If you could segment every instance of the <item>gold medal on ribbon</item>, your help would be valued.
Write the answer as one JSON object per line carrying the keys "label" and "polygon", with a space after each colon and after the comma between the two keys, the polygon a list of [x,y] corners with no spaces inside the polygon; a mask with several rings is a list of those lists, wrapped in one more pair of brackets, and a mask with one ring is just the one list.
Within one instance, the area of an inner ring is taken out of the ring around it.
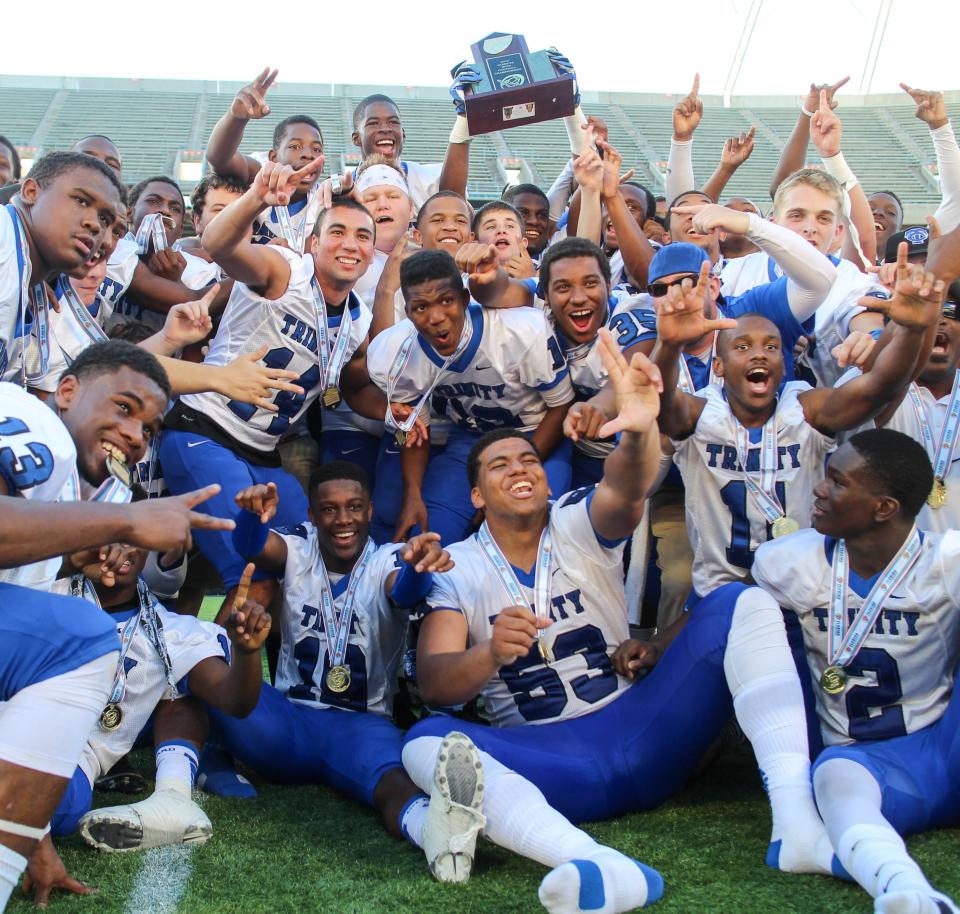
{"label": "gold medal on ribbon", "polygon": [[791,517],[783,516],[776,519],[772,525],[772,534],[774,538],[779,538],[801,530],[799,523]]}
{"label": "gold medal on ribbon", "polygon": [[843,692],[847,683],[847,676],[843,668],[835,665],[830,665],[822,673],[820,679],[820,685],[827,694],[836,695]]}
{"label": "gold medal on ribbon", "polygon": [[554,657],[552,652],[545,642],[542,636],[537,638],[538,651],[542,660],[545,665],[549,666],[554,659]]}
{"label": "gold medal on ribbon", "polygon": [[116,703],[111,702],[107,704],[102,713],[99,722],[100,727],[106,731],[114,731],[119,728],[123,717],[121,707]]}
{"label": "gold medal on ribbon", "polygon": [[403,447],[407,440],[407,432],[399,428],[395,433],[394,437],[396,443],[399,447]]}
{"label": "gold medal on ribbon", "polygon": [[338,694],[346,692],[349,688],[351,683],[351,674],[349,668],[343,665],[338,665],[331,668],[328,672],[326,678],[326,684],[330,691]]}
{"label": "gold medal on ribbon", "polygon": [[131,483],[131,472],[128,466],[115,458],[109,454],[106,459],[106,467],[108,472],[126,486],[129,487]]}
{"label": "gold medal on ribbon", "polygon": [[939,478],[935,478],[933,486],[927,499],[927,503],[929,507],[935,510],[942,508],[946,505],[947,499],[947,491],[945,481]]}
{"label": "gold medal on ribbon", "polygon": [[328,408],[335,408],[341,401],[341,397],[338,388],[335,386],[329,386],[323,391],[322,398],[323,405]]}

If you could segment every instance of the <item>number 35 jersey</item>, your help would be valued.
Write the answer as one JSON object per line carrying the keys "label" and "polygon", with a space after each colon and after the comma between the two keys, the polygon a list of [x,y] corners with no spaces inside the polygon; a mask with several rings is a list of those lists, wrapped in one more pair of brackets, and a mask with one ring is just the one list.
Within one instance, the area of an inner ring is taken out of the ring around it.
{"label": "number 35 jersey", "polygon": [[[828,662],[828,637],[832,575],[831,567],[836,541],[810,528],[758,548],[752,572],[758,585],[799,616],[824,740],[827,745],[893,738],[933,725],[944,713],[954,686],[956,665],[960,659],[960,532],[925,534],[916,564],[889,597],[846,672],[849,678],[844,692],[830,696],[817,683]],[[861,580],[851,569],[846,594],[847,626],[862,604],[876,579]]]}
{"label": "number 35 jersey", "polygon": [[[368,711],[389,717],[393,710],[393,700],[406,637],[409,611],[395,607],[385,594],[385,583],[390,573],[398,569],[398,554],[404,544],[390,544],[379,547],[372,555],[357,588],[345,662],[350,671],[350,686],[342,693],[331,692],[325,679],[331,667],[330,650],[320,599],[322,580],[321,558],[316,530],[312,524],[304,524],[278,532],[286,542],[288,552],[285,570],[280,652],[276,685],[290,700],[318,707],[332,707],[357,711]],[[336,616],[339,622],[351,576],[329,574]]]}
{"label": "number 35 jersey", "polygon": [[[629,637],[622,569],[623,544],[603,540],[594,530],[588,510],[596,487],[587,487],[568,494],[551,508],[549,519],[552,548],[550,606],[552,625],[542,631],[542,640],[551,662],[545,664],[535,643],[526,655],[501,668],[482,690],[485,708],[495,726],[538,724],[577,717],[599,709],[617,697],[630,683],[615,673],[610,658],[617,647]],[[448,547],[456,567],[436,577],[427,601],[429,612],[454,610],[463,614],[468,626],[468,647],[490,640],[497,615],[513,602],[475,536]],[[534,603],[534,574],[513,569],[532,611]]]}
{"label": "number 35 jersey", "polygon": [[[299,255],[280,247],[269,247],[289,263],[291,273],[287,291],[275,301],[264,298],[240,282],[235,285],[204,364],[223,366],[266,345],[270,347],[261,362],[271,368],[292,370],[300,376],[294,383],[304,389],[303,395],[279,390],[272,399],[279,411],[273,412],[210,392],[185,395],[180,400],[216,423],[236,441],[260,451],[272,452],[278,440],[322,392],[317,333],[317,311],[313,292],[314,262],[311,254]],[[347,361],[366,338],[372,313],[351,293],[347,300],[352,318],[351,334],[346,353]],[[341,316],[328,316],[330,342],[339,331]]]}
{"label": "number 35 jersey", "polygon": [[[686,491],[686,524],[694,550],[693,588],[702,597],[724,584],[745,579],[753,563],[755,548],[772,538],[770,526],[747,490],[737,450],[732,414],[721,387],[709,385],[696,395],[707,400],[692,436],[673,442],[676,452],[674,459],[682,475]],[[803,382],[788,382],[779,393],[776,409],[778,459],[776,492],[785,513],[802,527],[810,527],[814,487],[823,476],[825,456],[835,447],[835,440],[823,435],[807,422],[798,395],[811,388]],[[759,478],[761,451],[760,439],[751,436],[746,468]]]}

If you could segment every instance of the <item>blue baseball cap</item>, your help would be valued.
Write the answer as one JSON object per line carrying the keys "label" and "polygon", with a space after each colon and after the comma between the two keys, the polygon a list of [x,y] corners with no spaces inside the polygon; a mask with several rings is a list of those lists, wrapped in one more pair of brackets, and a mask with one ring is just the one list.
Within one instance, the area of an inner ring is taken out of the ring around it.
{"label": "blue baseball cap", "polygon": [[674,242],[661,247],[655,254],[648,268],[648,283],[653,283],[668,275],[688,273],[698,274],[704,261],[710,262],[709,254],[701,248],[686,242]]}

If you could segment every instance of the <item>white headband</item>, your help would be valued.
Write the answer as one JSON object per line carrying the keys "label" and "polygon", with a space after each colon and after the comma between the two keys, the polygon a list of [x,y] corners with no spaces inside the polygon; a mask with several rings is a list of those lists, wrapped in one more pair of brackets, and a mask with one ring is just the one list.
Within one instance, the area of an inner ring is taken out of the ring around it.
{"label": "white headband", "polygon": [[385,185],[395,187],[409,197],[409,190],[405,180],[398,170],[390,166],[379,164],[365,169],[357,180],[356,191],[361,193],[373,186],[381,186]]}

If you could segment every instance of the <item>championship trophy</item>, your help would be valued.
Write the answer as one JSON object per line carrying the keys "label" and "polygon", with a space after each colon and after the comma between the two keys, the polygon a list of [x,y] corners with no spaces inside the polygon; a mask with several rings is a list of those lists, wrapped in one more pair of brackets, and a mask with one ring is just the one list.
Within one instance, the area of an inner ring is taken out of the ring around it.
{"label": "championship trophy", "polygon": [[464,91],[464,100],[470,135],[474,136],[525,124],[532,124],[565,117],[574,114],[576,86],[572,75],[561,75],[545,51],[530,53],[522,35],[492,33],[470,47],[482,78]]}

